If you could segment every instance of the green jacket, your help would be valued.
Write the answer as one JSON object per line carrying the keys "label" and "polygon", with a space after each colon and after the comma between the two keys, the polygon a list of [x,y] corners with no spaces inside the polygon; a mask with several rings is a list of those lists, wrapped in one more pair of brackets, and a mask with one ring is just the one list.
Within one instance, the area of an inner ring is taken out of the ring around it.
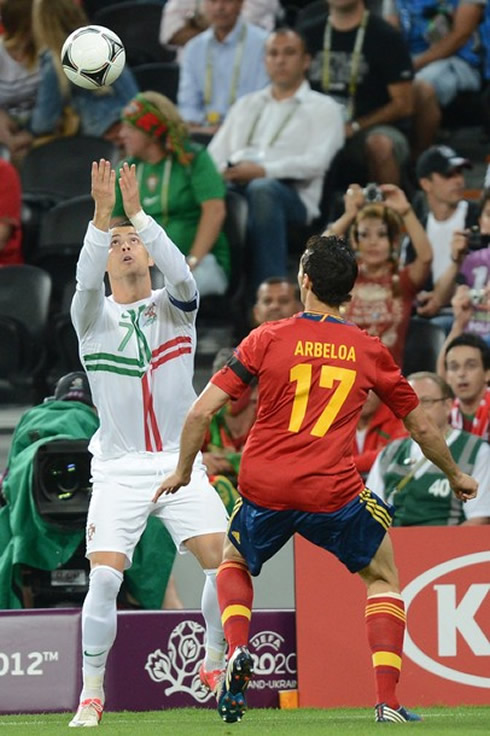
{"label": "green jacket", "polygon": [[[73,401],[49,401],[32,408],[23,415],[14,433],[8,459],[7,468],[2,487],[6,505],[0,508],[0,608],[7,609],[23,608],[20,593],[20,565],[46,570],[53,570],[68,562],[84,538],[84,530],[64,529],[44,520],[38,513],[32,491],[33,461],[39,446],[55,439],[90,439],[100,424],[96,413],[84,403]],[[175,556],[175,547],[169,534],[158,520],[152,518],[136,550],[132,568],[125,574],[128,591],[139,601],[143,608],[160,608]]]}

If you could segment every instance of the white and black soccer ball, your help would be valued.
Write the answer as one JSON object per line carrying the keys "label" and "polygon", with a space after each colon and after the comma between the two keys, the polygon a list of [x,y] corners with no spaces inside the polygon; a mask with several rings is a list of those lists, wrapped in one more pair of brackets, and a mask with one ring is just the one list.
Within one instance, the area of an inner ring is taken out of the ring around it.
{"label": "white and black soccer ball", "polygon": [[68,79],[76,85],[86,89],[94,89],[113,84],[122,72],[126,61],[125,49],[121,40],[113,31],[105,27],[96,25],[89,25],[77,29],[68,36],[63,45],[61,53],[61,59],[62,67]]}

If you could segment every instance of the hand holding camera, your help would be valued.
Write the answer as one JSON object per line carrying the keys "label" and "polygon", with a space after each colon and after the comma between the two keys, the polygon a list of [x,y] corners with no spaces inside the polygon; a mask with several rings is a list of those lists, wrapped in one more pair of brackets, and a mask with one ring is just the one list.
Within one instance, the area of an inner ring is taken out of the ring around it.
{"label": "hand holding camera", "polygon": [[379,187],[378,188],[381,194],[382,200],[385,205],[395,211],[399,216],[404,217],[410,211],[411,205],[402,189],[393,184],[384,184]]}
{"label": "hand holding camera", "polygon": [[345,213],[353,219],[364,205],[365,201],[363,190],[359,184],[350,184],[344,196]]}

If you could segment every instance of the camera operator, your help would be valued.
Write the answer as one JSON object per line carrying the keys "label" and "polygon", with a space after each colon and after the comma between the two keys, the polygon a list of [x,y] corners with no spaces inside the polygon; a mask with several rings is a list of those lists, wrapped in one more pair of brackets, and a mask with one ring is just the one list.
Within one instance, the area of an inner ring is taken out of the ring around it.
{"label": "camera operator", "polygon": [[[345,213],[328,228],[324,235],[346,236],[349,232],[352,247],[358,254],[359,274],[352,292],[352,299],[345,307],[345,317],[372,335],[377,335],[390,351],[400,366],[414,297],[427,278],[432,260],[432,250],[427,236],[404,193],[399,187],[389,184],[378,186],[369,183],[364,190],[357,184],[351,184],[344,197]],[[412,241],[415,252],[415,260],[403,268],[399,268],[399,252],[400,238],[404,229]]]}
{"label": "camera operator", "polygon": [[438,291],[443,303],[451,301],[454,319],[448,338],[451,339],[465,332],[477,334],[490,344],[490,189],[485,189],[479,202],[478,227],[469,229],[455,231],[451,241],[451,262],[439,280]]}
{"label": "camera operator", "polygon": [[[76,525],[67,521],[64,525],[55,523],[40,512],[35,496],[35,464],[38,450],[56,440],[89,440],[100,425],[85,372],[72,372],[61,377],[55,387],[54,394],[24,413],[15,429],[9,452],[6,470],[1,480],[0,503],[0,609],[16,609],[36,605],[25,571],[52,571],[67,564],[76,553],[84,537],[84,523]],[[149,525],[137,548],[132,568],[125,575],[125,590],[139,606],[148,609],[160,609],[176,553],[175,546],[165,529],[157,520],[155,525]],[[61,453],[54,463],[45,467],[44,476],[40,481],[49,491],[55,501],[63,499],[68,519],[72,500],[80,509],[80,497],[88,494],[88,478],[81,477],[82,469],[75,455],[67,453],[64,457]]]}

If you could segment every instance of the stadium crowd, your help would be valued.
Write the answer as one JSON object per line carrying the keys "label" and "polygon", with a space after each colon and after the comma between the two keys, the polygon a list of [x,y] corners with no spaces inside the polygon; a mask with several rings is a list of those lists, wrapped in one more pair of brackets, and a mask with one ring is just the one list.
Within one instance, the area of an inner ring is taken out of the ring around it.
{"label": "stadium crowd", "polygon": [[[445,109],[477,103],[482,134],[486,135],[486,86],[490,57],[489,9],[484,0],[451,4],[453,14],[428,12],[429,2],[330,0],[296,4],[231,0],[198,0],[186,3],[160,2],[159,54],[143,60],[158,68],[160,87],[146,91],[142,60],[130,46],[126,68],[118,83],[98,94],[68,84],[58,57],[64,37],[76,27],[100,20],[116,3],[67,0],[2,0],[0,55],[0,264],[4,267],[25,263],[47,269],[53,285],[48,324],[56,325],[70,292],[77,252],[57,251],[44,263],[41,242],[45,218],[70,194],[49,195],[50,182],[38,182],[40,197],[28,174],[31,159],[42,149],[75,137],[82,150],[86,138],[107,138],[114,165],[125,158],[137,164],[144,209],[168,229],[193,271],[203,300],[198,332],[204,344],[216,321],[228,324],[225,343],[214,343],[215,351],[235,343],[263,319],[275,319],[299,308],[292,286],[297,257],[310,234],[323,231],[347,237],[359,258],[360,274],[344,316],[383,340],[404,372],[429,369],[444,377],[447,345],[470,334],[481,338],[475,349],[481,357],[482,378],[468,402],[469,381],[449,381],[455,407],[463,402],[463,426],[488,440],[488,418],[479,403],[490,404],[486,387],[490,333],[490,191],[483,186],[467,189],[464,172],[485,162],[469,159],[447,145],[455,128]],[[388,409],[373,398],[363,410],[354,450],[365,478],[381,446],[398,436]],[[34,400],[43,397],[64,371],[81,368],[75,349],[63,360],[46,324],[46,358],[41,375],[36,375]],[[246,203],[246,223],[237,224],[229,191]],[[417,358],[417,335],[429,322],[434,328],[424,335],[433,348]],[[62,182],[66,159],[53,148],[52,165]],[[169,66],[178,68],[178,85],[171,94],[165,81]],[[91,151],[75,163],[84,181]],[[421,146],[421,132],[430,128],[427,116],[438,123]],[[214,454],[208,454],[211,476],[219,466]],[[124,214],[119,194],[113,216]],[[394,64],[383,63],[387,44]],[[162,277],[154,268],[152,279],[159,285]],[[275,300],[268,317],[263,310]],[[162,123],[169,134],[161,138]]]}

